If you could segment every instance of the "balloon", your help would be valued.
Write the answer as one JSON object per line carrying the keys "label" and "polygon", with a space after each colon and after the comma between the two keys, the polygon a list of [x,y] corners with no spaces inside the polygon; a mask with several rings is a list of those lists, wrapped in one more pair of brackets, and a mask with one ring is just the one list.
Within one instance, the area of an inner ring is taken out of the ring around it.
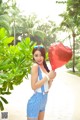
{"label": "balloon", "polygon": [[72,56],[72,52],[71,48],[67,47],[69,46],[64,46],[61,42],[56,44],[53,43],[49,48],[48,53],[50,62],[52,69],[53,70],[54,70],[62,66],[68,62],[70,60]]}

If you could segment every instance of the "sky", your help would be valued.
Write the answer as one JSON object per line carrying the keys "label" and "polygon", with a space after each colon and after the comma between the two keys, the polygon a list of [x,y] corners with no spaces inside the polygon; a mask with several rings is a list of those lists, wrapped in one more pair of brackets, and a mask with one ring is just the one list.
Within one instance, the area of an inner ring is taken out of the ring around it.
{"label": "sky", "polygon": [[[56,24],[57,25],[59,25],[61,23],[62,19],[59,15],[60,14],[64,12],[65,12],[66,8],[66,4],[56,4],[56,1],[63,1],[61,0],[16,0],[17,2],[17,4],[20,10],[23,11],[24,16],[25,15],[33,14],[31,13],[36,13],[36,15],[37,15],[39,19],[46,20],[46,16],[47,18],[49,15],[49,19],[54,21]],[[65,32],[61,33],[59,33],[58,36],[58,40],[66,38],[66,36],[67,36]],[[69,40],[65,43],[63,44],[69,44]]]}
{"label": "sky", "polygon": [[[66,8],[66,5],[64,4],[56,4],[56,0],[17,0],[17,4],[20,9],[22,10],[24,15],[27,15],[32,13],[36,13],[36,14],[39,18],[44,19],[49,16],[50,19],[51,17],[51,20],[55,21],[57,25],[58,24],[61,22],[61,19],[62,21],[61,17],[58,16],[59,14],[64,12]],[[57,0],[59,1],[61,0]]]}

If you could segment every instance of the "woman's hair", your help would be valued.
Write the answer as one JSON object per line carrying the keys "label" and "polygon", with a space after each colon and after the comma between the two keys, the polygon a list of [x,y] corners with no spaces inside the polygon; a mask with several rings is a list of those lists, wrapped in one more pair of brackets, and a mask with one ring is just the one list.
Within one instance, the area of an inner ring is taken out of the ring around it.
{"label": "woman's hair", "polygon": [[[35,51],[37,51],[37,50],[41,52],[41,54],[44,58],[44,59],[43,63],[44,67],[47,71],[48,73],[50,70],[48,68],[45,60],[46,54],[44,46],[40,45],[36,45],[38,46],[34,46],[32,53],[34,56]],[[34,61],[34,58],[33,59]]]}

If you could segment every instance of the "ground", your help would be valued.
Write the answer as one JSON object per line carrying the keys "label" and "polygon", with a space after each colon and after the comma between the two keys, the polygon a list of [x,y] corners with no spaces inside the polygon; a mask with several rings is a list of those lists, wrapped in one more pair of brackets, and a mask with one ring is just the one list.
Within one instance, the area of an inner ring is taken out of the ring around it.
{"label": "ground", "polygon": [[[56,70],[57,75],[53,82],[53,83],[49,91],[47,104],[46,109],[45,116],[45,120],[80,120],[80,77],[78,77],[74,75],[67,73],[67,71],[64,66]],[[18,86],[13,87],[16,88],[13,90],[11,95],[7,96],[6,97],[9,102],[9,104],[7,105],[5,105],[5,110],[2,112],[8,112],[8,120],[27,120],[26,117],[26,108],[27,102],[29,98],[33,93],[32,89],[31,91],[30,81],[30,75],[28,80],[24,80],[24,82]],[[1,113],[0,116],[1,118]]]}

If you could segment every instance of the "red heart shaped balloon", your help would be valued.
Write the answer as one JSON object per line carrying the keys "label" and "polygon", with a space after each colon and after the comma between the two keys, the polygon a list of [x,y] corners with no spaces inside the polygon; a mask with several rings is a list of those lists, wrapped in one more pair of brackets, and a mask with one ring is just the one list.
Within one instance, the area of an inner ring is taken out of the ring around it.
{"label": "red heart shaped balloon", "polygon": [[54,44],[54,43],[49,47],[49,51],[48,52],[50,62],[52,69],[53,70],[54,70],[62,66],[68,62],[71,58],[72,56],[72,52],[71,48],[70,48],[66,46],[65,46],[60,42],[61,43]]}

